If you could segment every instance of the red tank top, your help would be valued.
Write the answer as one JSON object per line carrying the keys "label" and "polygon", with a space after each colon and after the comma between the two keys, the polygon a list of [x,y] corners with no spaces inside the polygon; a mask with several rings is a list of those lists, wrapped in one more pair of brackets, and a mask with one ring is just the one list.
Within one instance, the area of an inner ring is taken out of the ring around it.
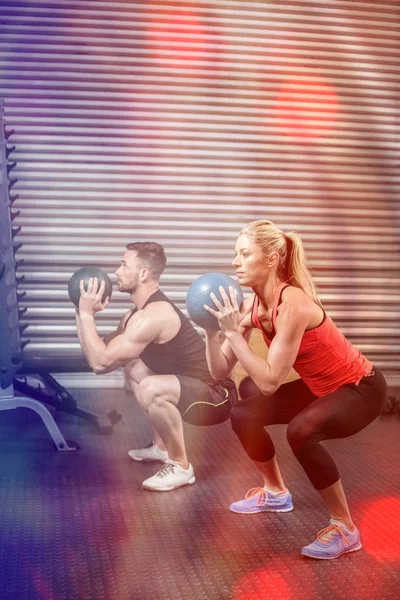
{"label": "red tank top", "polygon": [[[304,332],[297,357],[293,366],[295,370],[314,394],[319,397],[330,393],[347,383],[353,383],[357,385],[363,377],[372,374],[373,366],[359,350],[353,346],[337,328],[331,319],[324,311],[324,318],[320,325]],[[255,327],[261,330],[265,343],[269,348],[273,338],[269,338],[264,330],[258,317],[259,298],[255,296],[252,311],[252,322]],[[290,284],[282,283],[278,288],[274,301],[272,316],[274,335],[276,330],[277,309],[281,301],[282,291]]]}

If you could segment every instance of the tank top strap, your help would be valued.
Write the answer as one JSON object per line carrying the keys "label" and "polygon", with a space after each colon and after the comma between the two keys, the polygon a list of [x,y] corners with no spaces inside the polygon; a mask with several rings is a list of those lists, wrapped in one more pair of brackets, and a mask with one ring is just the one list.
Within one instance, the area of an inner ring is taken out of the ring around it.
{"label": "tank top strap", "polygon": [[276,323],[277,313],[278,307],[281,301],[282,291],[291,285],[285,282],[282,282],[278,287],[275,297],[272,316],[272,322],[275,334],[276,332]]}
{"label": "tank top strap", "polygon": [[151,294],[144,304],[143,308],[147,306],[149,304],[153,302],[161,301],[165,301],[171,304],[171,302],[167,296],[159,289],[158,289],[152,294]]}
{"label": "tank top strap", "polygon": [[137,308],[135,308],[131,310],[131,313],[126,320],[124,326],[124,330],[126,330],[127,325],[130,320],[137,311]]}
{"label": "tank top strap", "polygon": [[[170,301],[160,289],[156,290],[152,295],[151,294],[144,304],[142,308],[144,308],[149,304],[152,302],[161,301],[166,301],[171,304],[172,304]],[[127,319],[125,323],[125,330],[129,321],[138,310],[136,306],[135,308],[132,309],[131,313]]]}
{"label": "tank top strap", "polygon": [[259,328],[257,329],[262,329],[262,327],[258,316],[258,312],[259,300],[256,294],[255,293],[252,308],[251,317],[251,321],[254,327]]}

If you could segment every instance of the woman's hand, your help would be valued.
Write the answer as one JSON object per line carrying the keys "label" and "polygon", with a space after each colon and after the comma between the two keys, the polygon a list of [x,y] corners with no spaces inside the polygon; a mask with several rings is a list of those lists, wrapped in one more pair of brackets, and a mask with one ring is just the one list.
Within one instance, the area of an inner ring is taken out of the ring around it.
{"label": "woman's hand", "polygon": [[233,288],[229,286],[229,298],[224,288],[220,285],[219,289],[223,302],[223,304],[219,301],[215,294],[211,292],[210,296],[217,309],[215,310],[205,305],[203,306],[206,310],[217,318],[221,330],[225,333],[237,331],[242,320],[243,316],[240,311],[237,303],[237,299]]}
{"label": "woman's hand", "polygon": [[109,302],[109,297],[107,297],[103,303],[102,300],[104,294],[105,284],[103,280],[99,286],[97,277],[89,279],[87,291],[85,291],[84,284],[84,280],[80,280],[80,290],[79,313],[81,315],[86,314],[93,315],[97,312],[104,310],[107,306]]}

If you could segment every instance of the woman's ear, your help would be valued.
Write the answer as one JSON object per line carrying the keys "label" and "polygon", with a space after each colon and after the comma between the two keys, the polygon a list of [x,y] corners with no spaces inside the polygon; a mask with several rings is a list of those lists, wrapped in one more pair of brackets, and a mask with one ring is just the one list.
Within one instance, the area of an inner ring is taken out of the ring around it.
{"label": "woman's ear", "polygon": [[277,252],[272,252],[268,257],[268,262],[267,264],[268,268],[272,268],[272,267],[276,266],[279,260],[279,253]]}

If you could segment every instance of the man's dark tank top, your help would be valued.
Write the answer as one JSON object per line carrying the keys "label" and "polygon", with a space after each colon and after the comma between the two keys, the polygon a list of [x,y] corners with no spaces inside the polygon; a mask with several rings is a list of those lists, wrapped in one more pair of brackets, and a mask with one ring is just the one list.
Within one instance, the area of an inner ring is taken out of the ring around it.
{"label": "man's dark tank top", "polygon": [[[143,307],[153,302],[166,302],[171,305],[180,318],[181,326],[176,336],[169,341],[162,344],[151,342],[148,345],[140,355],[141,360],[156,374],[167,374],[182,375],[198,379],[209,384],[215,384],[207,365],[205,350],[205,344],[199,333],[195,330],[188,318],[175,306],[161,290],[158,290],[148,298]],[[136,313],[138,309],[134,309],[127,321]]]}

